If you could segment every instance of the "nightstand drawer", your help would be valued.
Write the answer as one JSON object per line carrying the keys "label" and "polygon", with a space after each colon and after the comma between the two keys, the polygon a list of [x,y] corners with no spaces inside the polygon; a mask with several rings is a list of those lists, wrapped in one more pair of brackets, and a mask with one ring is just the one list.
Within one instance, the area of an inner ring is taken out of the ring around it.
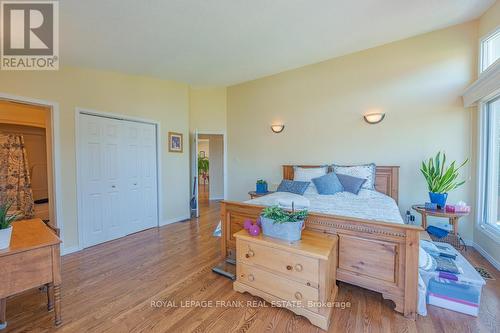
{"label": "nightstand drawer", "polygon": [[243,263],[262,266],[266,268],[291,278],[298,279],[305,284],[315,287],[318,287],[319,267],[319,259],[308,257],[254,243],[242,240],[237,242],[237,261]]}
{"label": "nightstand drawer", "polygon": [[239,263],[237,267],[237,281],[243,283],[267,293],[275,296],[286,301],[301,301],[306,306],[307,301],[319,301],[319,292],[317,288],[310,287],[265,270],[247,264]]}

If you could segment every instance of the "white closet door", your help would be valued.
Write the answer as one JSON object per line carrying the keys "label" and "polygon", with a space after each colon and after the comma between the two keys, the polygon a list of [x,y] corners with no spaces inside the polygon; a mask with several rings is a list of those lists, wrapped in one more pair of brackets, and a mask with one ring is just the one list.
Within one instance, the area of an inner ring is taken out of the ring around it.
{"label": "white closet door", "polygon": [[156,129],[154,125],[150,124],[140,124],[140,150],[142,167],[141,165],[141,178],[139,183],[142,194],[143,229],[154,227],[157,225],[158,218],[157,189],[157,176]]}
{"label": "white closet door", "polygon": [[115,237],[120,237],[120,217],[115,213],[120,211],[121,194],[119,181],[120,177],[119,172],[119,133],[120,127],[118,121],[114,120],[85,115],[81,115],[79,132],[80,136],[81,154],[79,161],[81,168],[82,194],[82,216],[84,220],[84,246],[89,246],[104,242]]}
{"label": "white closet door", "polygon": [[79,137],[80,151],[79,149],[80,191],[81,224],[84,235],[84,248],[142,230],[156,226],[158,221],[157,204],[157,182],[156,129],[154,125],[81,114],[80,116]]}

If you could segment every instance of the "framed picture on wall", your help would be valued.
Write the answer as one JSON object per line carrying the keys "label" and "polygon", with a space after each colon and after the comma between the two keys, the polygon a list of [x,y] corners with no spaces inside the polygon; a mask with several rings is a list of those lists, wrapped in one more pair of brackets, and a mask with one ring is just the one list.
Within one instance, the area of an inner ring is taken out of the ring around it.
{"label": "framed picture on wall", "polygon": [[182,153],[183,151],[183,134],[181,133],[172,132],[168,132],[168,140],[169,152],[173,152]]}

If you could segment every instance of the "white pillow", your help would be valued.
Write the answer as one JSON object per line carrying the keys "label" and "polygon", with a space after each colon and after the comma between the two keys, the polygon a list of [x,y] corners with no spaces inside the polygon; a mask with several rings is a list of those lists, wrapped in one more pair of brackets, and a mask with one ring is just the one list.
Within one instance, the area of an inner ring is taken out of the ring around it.
{"label": "white pillow", "polygon": [[369,164],[348,166],[333,165],[333,172],[335,173],[347,175],[355,177],[360,178],[366,179],[366,182],[362,186],[363,189],[375,190],[375,184],[376,166],[373,162]]}
{"label": "white pillow", "polygon": [[306,168],[294,166],[294,181],[306,181],[311,182],[304,194],[305,195],[318,194],[316,187],[312,181],[313,178],[317,178],[327,174],[328,170],[328,166],[325,166],[313,168]]}

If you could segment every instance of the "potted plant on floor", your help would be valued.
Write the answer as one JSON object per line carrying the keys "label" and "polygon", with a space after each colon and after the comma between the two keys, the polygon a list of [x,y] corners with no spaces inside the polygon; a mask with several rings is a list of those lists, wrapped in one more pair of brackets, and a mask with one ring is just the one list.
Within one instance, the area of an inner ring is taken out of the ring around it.
{"label": "potted plant on floor", "polygon": [[428,185],[430,201],[438,206],[438,208],[445,208],[447,198],[449,192],[457,188],[465,183],[465,181],[458,181],[459,171],[468,161],[467,158],[460,166],[456,167],[456,161],[454,161],[446,168],[446,157],[445,153],[438,152],[434,158],[430,158],[427,163],[423,161],[420,169],[426,180]]}
{"label": "potted plant on floor", "polygon": [[12,232],[12,228],[11,223],[17,218],[17,214],[8,215],[8,212],[12,204],[4,202],[0,204],[0,250],[8,248],[10,245],[11,236]]}
{"label": "potted plant on floor", "polygon": [[256,183],[256,193],[267,193],[268,191],[268,184],[265,180],[259,179]]}
{"label": "potted plant on floor", "polygon": [[308,210],[295,211],[293,207],[291,212],[277,206],[271,206],[265,208],[261,214],[260,221],[262,227],[262,231],[264,235],[289,241],[296,241],[301,239],[301,235],[304,225],[304,221],[308,215]]}

